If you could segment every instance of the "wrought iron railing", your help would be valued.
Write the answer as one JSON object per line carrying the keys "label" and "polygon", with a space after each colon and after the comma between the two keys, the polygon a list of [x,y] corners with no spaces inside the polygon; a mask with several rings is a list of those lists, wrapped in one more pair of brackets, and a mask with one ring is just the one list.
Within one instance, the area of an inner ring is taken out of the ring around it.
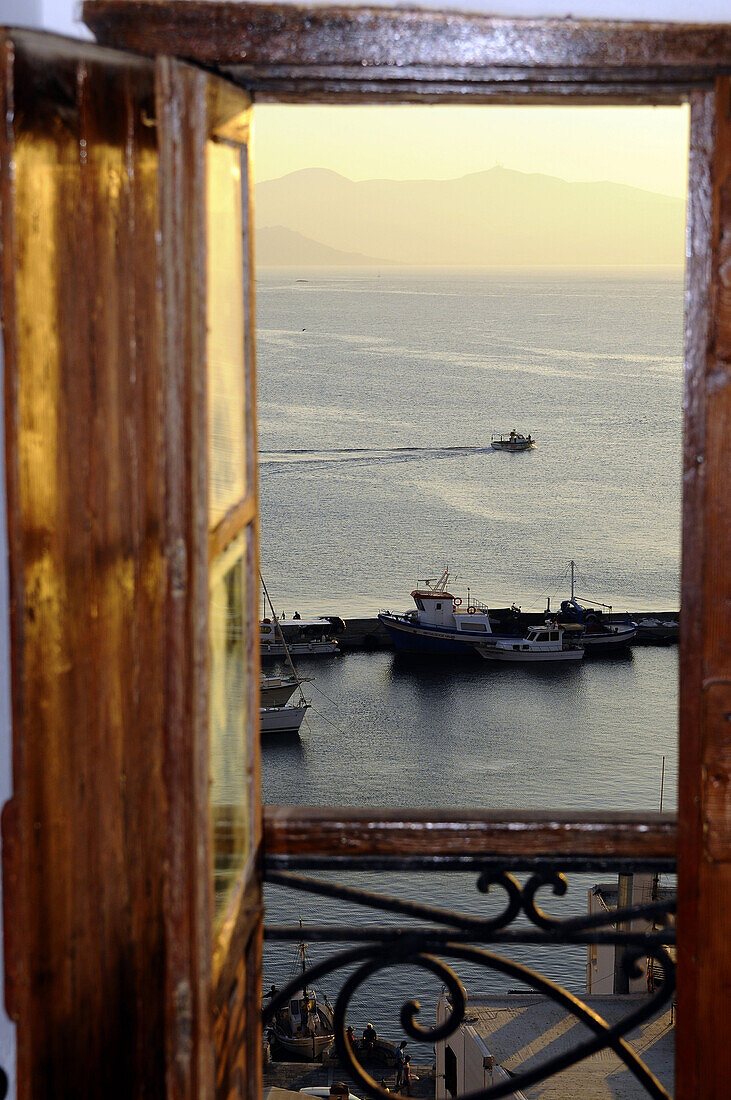
{"label": "wrought iron railing", "polygon": [[[558,917],[543,910],[537,898],[542,891],[563,899],[568,887],[564,872],[674,872],[675,819],[666,814],[644,819],[623,815],[596,815],[580,820],[558,815],[522,815],[499,819],[495,815],[473,814],[460,818],[415,812],[406,815],[363,811],[270,810],[265,818],[265,883],[397,916],[397,923],[265,925],[268,941],[353,944],[306,969],[308,985],[345,968],[348,972],[333,1007],[335,1043],[340,1062],[367,1095],[387,1100],[390,1092],[370,1075],[347,1039],[348,1006],[363,983],[378,972],[403,963],[425,969],[442,982],[448,992],[450,1010],[446,1019],[434,1028],[418,1023],[419,1005],[406,1000],[399,1013],[403,1030],[414,1041],[437,1043],[455,1033],[465,1018],[467,993],[451,962],[473,963],[544,994],[583,1024],[593,1035],[573,1048],[459,1100],[492,1100],[531,1086],[604,1049],[612,1049],[652,1097],[668,1100],[669,1094],[624,1038],[673,1000],[674,989],[675,897],[594,913]],[[537,948],[606,944],[618,946],[627,977],[653,974],[653,989],[634,1010],[612,1026],[559,984],[494,950],[528,944]],[[487,916],[469,914],[362,889],[303,873],[310,871],[473,871],[478,892],[500,896],[501,904]],[[266,1025],[304,984],[299,975],[272,997],[264,1012]],[[513,835],[513,856],[502,851],[506,835]],[[630,930],[638,920],[650,924],[649,932]]]}

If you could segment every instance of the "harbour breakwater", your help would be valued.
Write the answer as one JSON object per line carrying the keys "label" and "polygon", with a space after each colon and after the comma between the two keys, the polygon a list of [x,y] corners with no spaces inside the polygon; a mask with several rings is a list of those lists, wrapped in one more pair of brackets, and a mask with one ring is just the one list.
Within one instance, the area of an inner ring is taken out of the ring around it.
{"label": "harbour breakwater", "polygon": [[[671,645],[677,643],[679,634],[680,611],[649,611],[633,613],[632,617],[638,625],[637,634],[632,645]],[[394,648],[389,635],[378,619],[366,617],[344,619],[345,631],[337,636],[340,648],[343,652]],[[625,620],[626,615],[607,615],[606,622],[620,622]]]}

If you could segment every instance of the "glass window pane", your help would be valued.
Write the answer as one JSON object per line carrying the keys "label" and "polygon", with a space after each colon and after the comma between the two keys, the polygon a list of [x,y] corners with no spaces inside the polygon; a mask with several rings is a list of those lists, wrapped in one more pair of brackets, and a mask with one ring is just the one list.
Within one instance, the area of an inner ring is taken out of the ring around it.
{"label": "glass window pane", "polygon": [[242,147],[222,142],[208,141],[206,158],[207,188],[207,323],[209,491],[209,523],[212,528],[245,493],[246,483],[245,390],[244,273],[242,184]]}
{"label": "glass window pane", "polygon": [[210,659],[209,704],[211,803],[214,838],[215,908],[217,916],[227,901],[230,889],[245,865],[250,847],[249,769],[246,737],[249,693],[246,674],[244,625],[246,618],[246,533],[241,533],[211,565],[211,583],[209,613],[209,639]]}

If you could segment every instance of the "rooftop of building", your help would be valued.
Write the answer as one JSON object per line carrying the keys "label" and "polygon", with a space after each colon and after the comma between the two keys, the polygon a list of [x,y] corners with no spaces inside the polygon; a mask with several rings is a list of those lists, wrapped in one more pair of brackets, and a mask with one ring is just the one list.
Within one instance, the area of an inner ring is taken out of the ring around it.
{"label": "rooftop of building", "polygon": [[[530,1069],[577,1046],[594,1034],[559,1004],[541,994],[499,995],[470,995],[463,1027],[481,1041],[498,1064],[513,1073]],[[638,1100],[648,1097],[647,1091],[613,1050],[605,1049],[558,1074],[523,1090],[525,1097],[534,1100]],[[674,1032],[670,1008],[666,1006],[625,1037],[628,1044],[672,1095],[674,1081]],[[647,1000],[644,994],[585,996],[582,1002],[611,1026],[616,1024]]]}

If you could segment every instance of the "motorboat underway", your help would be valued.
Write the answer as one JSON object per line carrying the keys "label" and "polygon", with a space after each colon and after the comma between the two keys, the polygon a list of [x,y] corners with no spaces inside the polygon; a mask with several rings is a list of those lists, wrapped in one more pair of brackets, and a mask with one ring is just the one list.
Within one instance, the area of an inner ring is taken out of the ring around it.
{"label": "motorboat underway", "polygon": [[417,607],[404,613],[385,611],[379,613],[378,619],[386,629],[396,649],[408,652],[474,654],[476,646],[493,632],[488,607],[468,597],[466,606],[461,598],[452,594],[447,587],[451,576],[446,568],[439,579],[418,581],[418,587],[410,593]]}
{"label": "motorboat underway", "polygon": [[301,682],[296,675],[285,676],[274,676],[270,677],[260,676],[260,704],[262,708],[281,707],[287,703]]}
{"label": "motorboat underway", "polygon": [[301,942],[298,946],[298,958],[303,977],[303,985],[276,1014],[271,1027],[272,1036],[285,1051],[307,1061],[314,1061],[334,1043],[333,1008],[325,995],[307,986],[305,977],[306,965],[306,945]]}
{"label": "motorboat underway", "polygon": [[260,730],[262,734],[269,733],[298,733],[310,704],[305,701],[297,705],[265,707],[260,708]]}
{"label": "motorboat underway", "polygon": [[492,449],[513,452],[529,450],[535,448],[535,442],[530,434],[526,437],[514,429],[506,436],[501,434],[499,438],[491,436],[491,445]]}
{"label": "motorboat underway", "polygon": [[573,627],[561,627],[555,622],[547,621],[544,626],[530,629],[524,637],[502,638],[496,636],[477,646],[477,650],[484,659],[499,661],[528,663],[578,660],[583,659],[585,652],[582,639],[583,628],[577,625]]}

